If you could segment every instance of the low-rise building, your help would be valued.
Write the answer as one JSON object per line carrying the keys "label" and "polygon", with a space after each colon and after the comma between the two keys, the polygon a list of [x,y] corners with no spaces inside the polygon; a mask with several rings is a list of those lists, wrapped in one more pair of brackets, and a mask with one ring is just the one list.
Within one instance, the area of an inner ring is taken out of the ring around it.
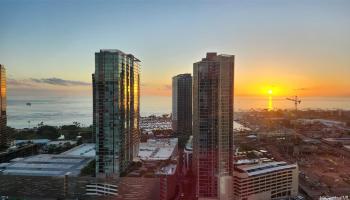
{"label": "low-rise building", "polygon": [[[158,198],[153,199],[166,200],[173,199],[176,194],[176,189],[178,169],[178,138],[164,138],[162,139],[148,139],[146,143],[140,143],[139,152],[139,156],[138,156],[142,163],[142,166],[138,169],[133,170],[129,175],[138,178],[146,177],[154,180],[154,184],[159,185],[159,194]],[[138,173],[139,177],[136,177]]]}
{"label": "low-rise building", "polygon": [[16,158],[12,160],[8,163],[0,163],[0,173],[4,175],[19,175],[42,176],[63,176],[67,174],[70,176],[78,176],[82,168],[88,164],[93,158],[89,157],[85,157],[65,155],[42,154],[23,158]]}
{"label": "low-rise building", "polygon": [[298,195],[298,164],[288,164],[285,162],[269,162],[267,163],[263,163],[244,165],[235,165],[234,169],[233,178],[234,182],[233,186],[234,196],[236,200],[245,200],[268,199],[281,199],[285,198],[294,197]]}
{"label": "low-rise building", "polygon": [[37,200],[42,199],[56,199],[60,198],[71,199],[76,199],[85,195],[85,185],[94,181],[94,177],[81,176],[81,170],[94,160],[95,156],[95,144],[83,144],[60,154],[42,154],[26,157],[18,157],[5,163],[0,163],[0,196],[2,195],[20,198],[33,199]]}
{"label": "low-rise building", "polygon": [[0,163],[7,162],[8,162],[13,159],[19,157],[25,157],[34,155],[38,154],[39,150],[39,145],[31,143],[27,144],[23,144],[22,146],[13,146],[9,148],[5,151],[4,152],[0,152]]}
{"label": "low-rise building", "polygon": [[149,139],[145,142],[139,144],[139,153],[137,158],[135,158],[134,163],[127,170],[128,172],[119,179],[115,181],[106,179],[102,180],[98,180],[94,183],[89,183],[86,188],[86,194],[96,196],[101,196],[102,199],[107,199],[103,196],[114,196],[110,198],[117,200],[164,200],[175,199],[176,191],[178,168],[178,138],[164,138],[162,139]]}

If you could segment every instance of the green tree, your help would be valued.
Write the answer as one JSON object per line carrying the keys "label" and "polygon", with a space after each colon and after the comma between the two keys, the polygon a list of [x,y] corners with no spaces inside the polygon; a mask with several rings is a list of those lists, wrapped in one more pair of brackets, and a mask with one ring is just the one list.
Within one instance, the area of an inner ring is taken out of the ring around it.
{"label": "green tree", "polygon": [[90,163],[81,170],[81,175],[84,176],[95,176],[95,172],[96,162],[95,160],[92,160]]}
{"label": "green tree", "polygon": [[77,123],[75,124],[69,125],[65,125],[61,126],[60,131],[65,137],[67,139],[74,140],[78,136],[80,129],[79,124]]}
{"label": "green tree", "polygon": [[47,139],[45,138],[52,140],[57,139],[59,137],[59,133],[57,128],[53,126],[44,125],[44,126],[39,127],[37,131],[38,138],[43,138]]}

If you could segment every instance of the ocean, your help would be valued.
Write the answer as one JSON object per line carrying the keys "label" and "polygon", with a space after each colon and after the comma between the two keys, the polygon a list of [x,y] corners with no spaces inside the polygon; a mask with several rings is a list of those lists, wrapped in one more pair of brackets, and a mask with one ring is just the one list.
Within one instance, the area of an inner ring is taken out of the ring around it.
{"label": "ocean", "polygon": [[[8,96],[7,102],[8,126],[16,128],[24,128],[33,127],[42,122],[45,124],[58,126],[78,122],[84,126],[88,126],[92,124],[92,96],[51,96],[47,97],[27,96],[22,97],[14,96]],[[298,108],[301,109],[339,109],[350,110],[350,97],[304,97]],[[157,96],[141,96],[141,102],[140,106],[141,112],[141,116],[147,116],[152,114],[159,115],[171,112],[171,97]],[[269,104],[269,98],[255,97],[235,97],[235,111],[243,111],[251,109],[261,109],[268,108]],[[273,98],[269,105],[276,109],[293,109],[294,105],[293,102],[288,101],[284,98]],[[31,103],[31,105],[27,105],[27,103]]]}

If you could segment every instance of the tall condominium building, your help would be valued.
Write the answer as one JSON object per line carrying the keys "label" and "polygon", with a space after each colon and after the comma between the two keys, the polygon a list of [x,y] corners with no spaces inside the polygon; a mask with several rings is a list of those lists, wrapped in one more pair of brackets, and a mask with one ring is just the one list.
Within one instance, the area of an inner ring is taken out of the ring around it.
{"label": "tall condominium building", "polygon": [[232,199],[232,188],[233,148],[233,112],[234,78],[234,55],[218,55],[215,53],[207,53],[206,58],[194,64],[193,71],[193,164],[193,170],[195,173],[197,184],[197,196],[201,199]]}
{"label": "tall condominium building", "polygon": [[285,162],[271,162],[267,163],[255,164],[247,165],[243,165],[235,166],[233,174],[234,185],[233,183],[234,199],[237,200],[245,200],[268,199],[292,199],[298,195],[298,174],[299,172],[297,164],[288,164]]}
{"label": "tall condominium building", "polygon": [[6,128],[7,124],[6,107],[7,103],[6,102],[6,79],[6,72],[4,66],[0,64],[0,147],[4,147],[8,145],[8,140]]}
{"label": "tall condominium building", "polygon": [[191,135],[192,131],[192,78],[191,74],[180,74],[173,77],[172,80],[172,128],[175,133]]}
{"label": "tall condominium building", "polygon": [[92,77],[93,83],[93,127],[96,138],[96,174],[101,177],[119,177],[126,169],[134,158],[138,153],[138,146],[140,141],[139,120],[139,60],[134,56],[123,52],[119,50],[101,50],[95,54],[95,72]]}

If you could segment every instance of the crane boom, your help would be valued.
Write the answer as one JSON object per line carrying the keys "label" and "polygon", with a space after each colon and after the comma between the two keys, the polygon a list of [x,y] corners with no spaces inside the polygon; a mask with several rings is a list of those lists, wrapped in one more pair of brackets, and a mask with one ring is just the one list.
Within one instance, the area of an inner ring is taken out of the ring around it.
{"label": "crane boom", "polygon": [[297,111],[297,107],[299,103],[300,105],[301,101],[298,97],[298,96],[293,97],[295,98],[287,98],[285,99],[293,102],[294,102],[295,108],[296,112]]}

